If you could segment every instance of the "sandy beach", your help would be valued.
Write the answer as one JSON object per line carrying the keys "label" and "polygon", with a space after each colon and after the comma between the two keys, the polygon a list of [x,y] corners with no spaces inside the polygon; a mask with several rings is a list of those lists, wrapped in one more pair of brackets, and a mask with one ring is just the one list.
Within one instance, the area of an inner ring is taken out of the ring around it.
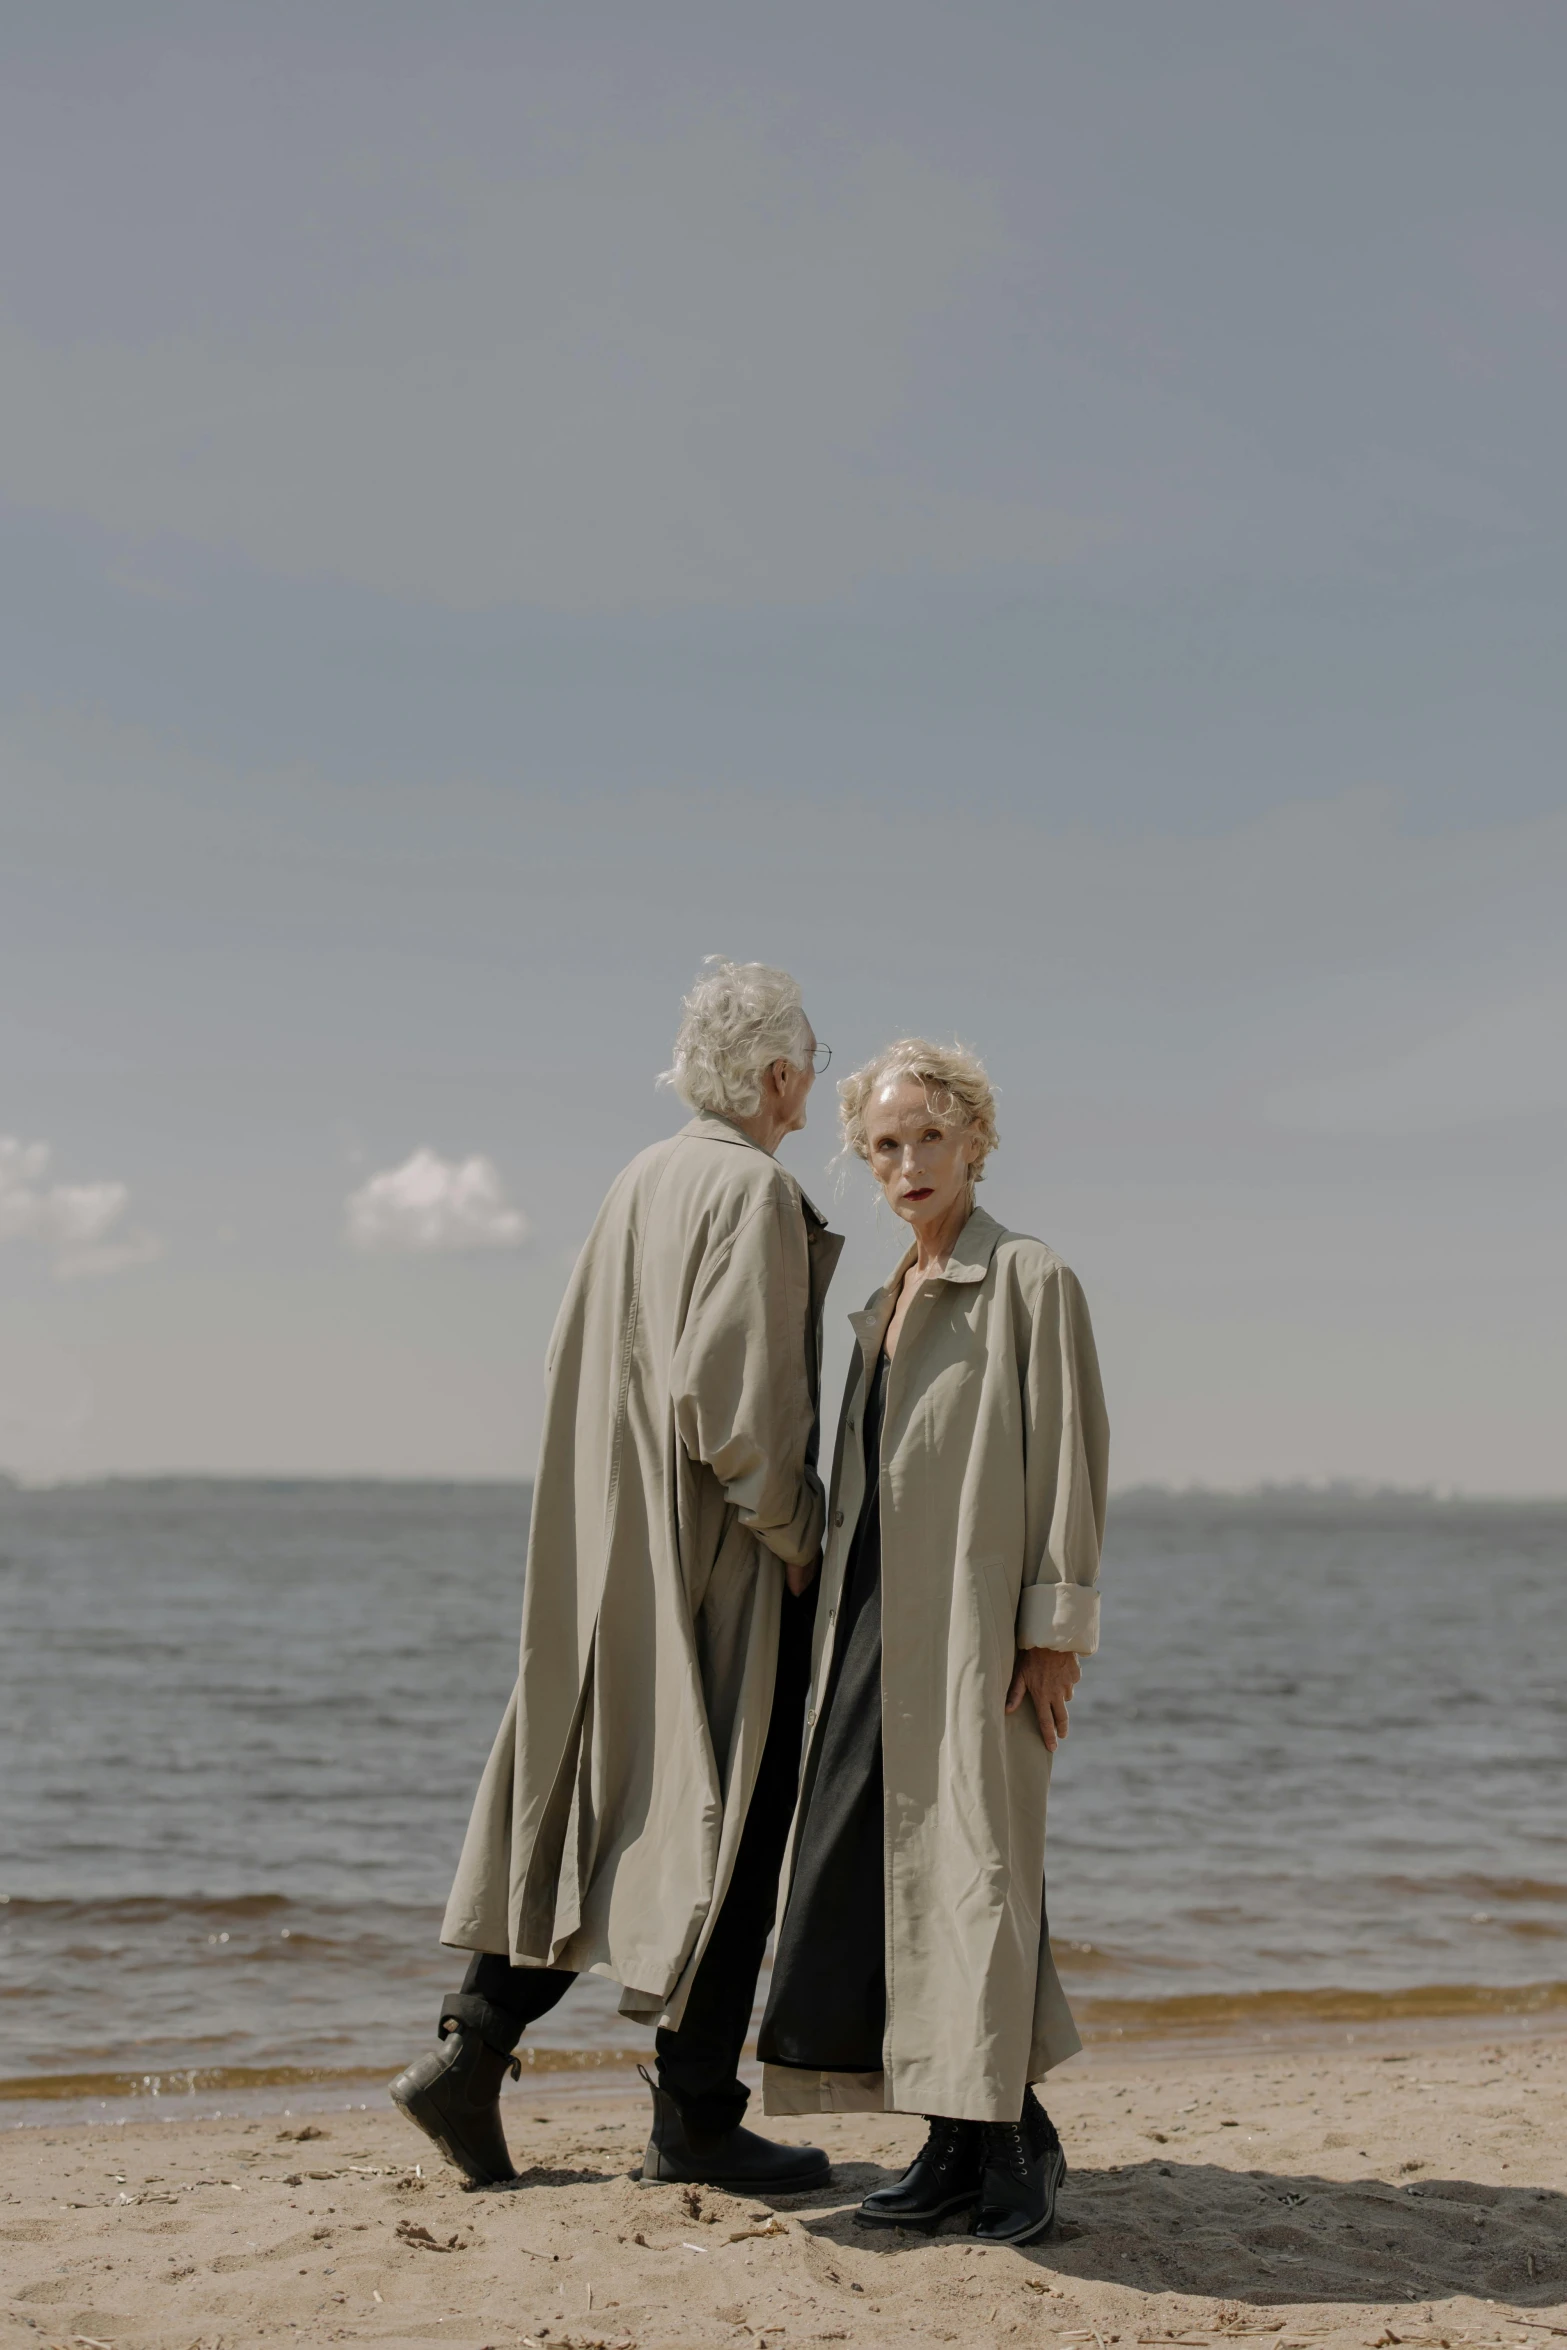
{"label": "sandy beach", "polygon": [[1098,2049],[1063,2070],[1048,2091],[1072,2163],[1056,2235],[1020,2253],[975,2249],[962,2234],[867,2236],[851,2223],[853,2202],[911,2153],[922,2125],[901,2117],[825,2120],[818,2133],[836,2165],[828,2189],[780,2202],[635,2184],[646,2127],[646,2098],[634,2082],[544,2097],[527,2081],[507,2098],[508,2129],[523,2178],[508,2191],[467,2192],[390,2109],[19,2129],[0,2139],[0,2345],[230,2350],[261,2341],[545,2345],[551,2350],[650,2350],[662,2345],[1033,2341],[1091,2350],[1251,2339],[1263,2350],[1309,2345],[1549,2345],[1567,2335],[1567,2038],[1428,2035],[1274,2051]]}

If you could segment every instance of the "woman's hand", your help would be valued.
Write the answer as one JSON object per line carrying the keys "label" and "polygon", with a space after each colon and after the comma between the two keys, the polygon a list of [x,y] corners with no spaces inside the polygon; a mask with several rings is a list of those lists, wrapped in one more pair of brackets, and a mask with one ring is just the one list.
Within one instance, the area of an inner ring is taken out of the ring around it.
{"label": "woman's hand", "polygon": [[1054,1753],[1060,1740],[1068,1735],[1068,1704],[1081,1676],[1080,1660],[1074,1653],[1041,1648],[1019,1650],[1004,1709],[1009,1716],[1022,1704],[1025,1693],[1032,1698],[1040,1733],[1048,1750]]}

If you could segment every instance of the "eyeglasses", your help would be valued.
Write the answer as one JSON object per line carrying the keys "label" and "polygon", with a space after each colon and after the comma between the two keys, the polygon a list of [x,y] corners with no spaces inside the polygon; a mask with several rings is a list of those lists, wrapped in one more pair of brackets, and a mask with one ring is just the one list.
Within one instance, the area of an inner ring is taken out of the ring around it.
{"label": "eyeglasses", "polygon": [[813,1050],[812,1061],[815,1073],[819,1076],[825,1073],[830,1064],[832,1056],[832,1049],[829,1045],[818,1043]]}

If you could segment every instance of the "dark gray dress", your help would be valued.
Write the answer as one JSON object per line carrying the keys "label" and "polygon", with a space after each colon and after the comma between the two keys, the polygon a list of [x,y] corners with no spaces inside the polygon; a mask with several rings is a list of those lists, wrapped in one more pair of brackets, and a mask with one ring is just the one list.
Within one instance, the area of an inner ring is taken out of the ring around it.
{"label": "dark gray dress", "polygon": [[759,2054],[764,2063],[836,2071],[880,2071],[885,2018],[883,1777],[881,1731],[881,1538],[879,1500],[880,1440],[889,1363],[881,1354],[864,1411],[865,1495],[845,1571],[832,1669],[804,1790],[790,1893],[776,1948],[770,1992],[759,2037]]}

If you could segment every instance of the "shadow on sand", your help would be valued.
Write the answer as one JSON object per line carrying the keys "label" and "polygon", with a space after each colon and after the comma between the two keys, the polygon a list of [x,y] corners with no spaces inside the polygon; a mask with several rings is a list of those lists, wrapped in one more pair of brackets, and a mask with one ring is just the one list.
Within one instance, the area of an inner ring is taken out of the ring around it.
{"label": "shadow on sand", "polygon": [[[1423,2177],[1406,2184],[1152,2161],[1068,2173],[1055,2233],[1013,2256],[1054,2277],[1099,2280],[1146,2292],[1174,2292],[1256,2303],[1371,2303],[1468,2295],[1524,2308],[1555,2305],[1567,2297],[1567,2196],[1554,2191]],[[919,2251],[929,2240],[919,2235],[860,2229],[851,2218],[855,2201],[896,2174],[871,2163],[843,2163],[820,2194],[779,2200],[819,2238],[894,2258]]]}

